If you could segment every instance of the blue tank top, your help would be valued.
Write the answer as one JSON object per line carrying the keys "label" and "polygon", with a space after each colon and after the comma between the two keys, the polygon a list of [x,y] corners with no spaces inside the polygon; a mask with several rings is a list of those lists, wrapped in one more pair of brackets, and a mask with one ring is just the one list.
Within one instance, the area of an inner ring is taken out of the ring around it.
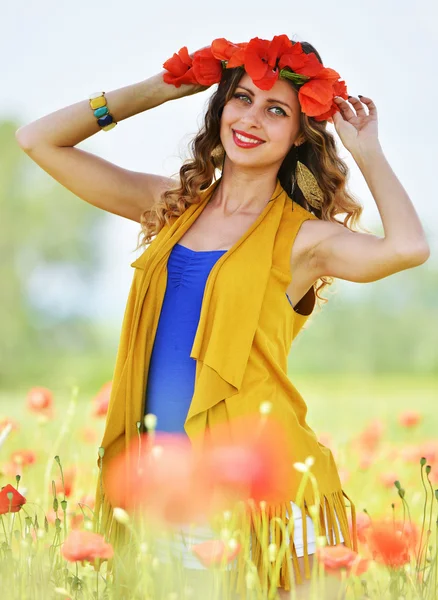
{"label": "blue tank top", "polygon": [[157,416],[157,431],[184,433],[184,425],[194,391],[196,360],[190,356],[199,320],[205,286],[209,273],[216,262],[227,250],[195,251],[176,243],[172,249],[167,264],[167,283],[148,371],[145,404],[145,413],[151,413]]}
{"label": "blue tank top", "polygon": [[209,273],[216,262],[227,250],[195,251],[176,243],[169,256],[167,267],[167,283],[149,366],[146,393],[145,412],[155,414],[157,418],[157,431],[184,433],[184,425],[194,391],[196,361],[190,355],[199,320],[205,286]]}

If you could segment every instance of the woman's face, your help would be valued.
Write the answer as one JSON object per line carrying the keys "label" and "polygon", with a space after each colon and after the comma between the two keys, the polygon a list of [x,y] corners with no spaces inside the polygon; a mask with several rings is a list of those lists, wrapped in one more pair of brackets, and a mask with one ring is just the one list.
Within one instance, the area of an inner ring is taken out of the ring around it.
{"label": "woman's face", "polygon": [[[237,86],[232,98],[225,104],[221,118],[220,137],[228,159],[237,165],[256,168],[276,165],[280,166],[295,141],[298,141],[300,129],[300,114],[301,110],[297,93],[287,81],[277,80],[273,87],[268,91],[262,90],[255,86],[250,77],[245,73]],[[262,143],[253,143],[243,140],[239,140],[235,133],[243,135],[248,134],[261,139]]]}

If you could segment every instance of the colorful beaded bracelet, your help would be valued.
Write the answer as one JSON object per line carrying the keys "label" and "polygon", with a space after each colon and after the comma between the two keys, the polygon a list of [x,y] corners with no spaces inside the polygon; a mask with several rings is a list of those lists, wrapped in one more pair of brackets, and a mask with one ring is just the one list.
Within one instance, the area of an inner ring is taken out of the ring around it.
{"label": "colorful beaded bracelet", "polygon": [[105,131],[109,131],[117,125],[117,123],[109,112],[105,95],[105,92],[101,92],[97,93],[92,93],[89,97],[90,106],[93,111],[94,115],[97,119],[97,122],[101,129]]}

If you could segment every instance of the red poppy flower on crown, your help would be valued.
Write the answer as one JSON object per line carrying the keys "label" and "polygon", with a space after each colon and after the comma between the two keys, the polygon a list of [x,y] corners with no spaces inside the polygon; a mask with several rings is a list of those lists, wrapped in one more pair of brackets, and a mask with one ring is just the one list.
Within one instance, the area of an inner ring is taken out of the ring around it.
{"label": "red poppy flower on crown", "polygon": [[291,42],[286,34],[275,36],[271,41],[254,37],[247,43],[233,43],[223,38],[214,39],[212,44],[190,55],[186,46],[182,48],[162,65],[167,72],[163,75],[164,82],[179,87],[183,84],[197,84],[209,86],[220,82],[224,69],[243,67],[256,86],[263,90],[270,90],[278,79],[289,79],[299,86],[298,97],[302,112],[318,121],[327,120],[340,110],[334,99],[337,95],[346,100],[348,96],[346,85],[335,70],[323,66],[314,53],[305,53],[300,42]]}

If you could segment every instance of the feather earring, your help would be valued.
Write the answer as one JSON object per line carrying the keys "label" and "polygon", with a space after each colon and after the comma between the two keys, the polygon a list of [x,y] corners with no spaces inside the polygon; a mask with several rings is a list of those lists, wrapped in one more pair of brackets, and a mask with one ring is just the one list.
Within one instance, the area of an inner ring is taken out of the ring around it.
{"label": "feather earring", "polygon": [[[305,164],[297,159],[296,172],[296,180],[297,184],[309,205],[318,210],[320,210],[324,200],[324,196],[314,176]],[[298,152],[298,146],[297,148],[297,154]]]}

